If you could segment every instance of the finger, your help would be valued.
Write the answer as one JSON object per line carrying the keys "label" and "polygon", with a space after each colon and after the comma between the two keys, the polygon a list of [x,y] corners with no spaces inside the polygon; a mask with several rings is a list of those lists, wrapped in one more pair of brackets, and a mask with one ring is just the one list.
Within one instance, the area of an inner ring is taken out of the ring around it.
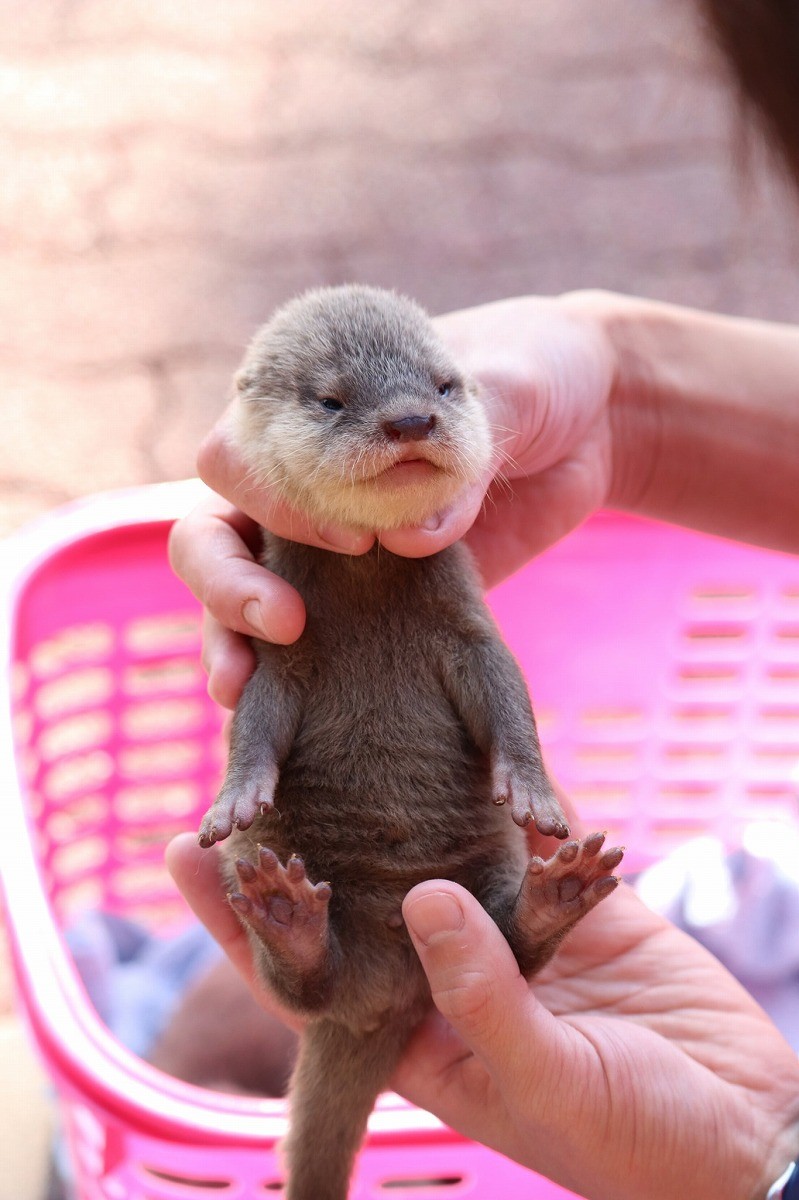
{"label": "finger", "polygon": [[542,1100],[560,1078],[563,1036],[558,1021],[537,1002],[518,968],[515,957],[495,923],[473,896],[452,882],[437,880],[418,885],[409,892],[403,906],[403,915],[427,978],[436,1008],[480,1060],[510,1102],[529,1095],[530,1081],[528,1072],[519,1070],[520,1055],[535,1062],[537,1091]]}
{"label": "finger", "polygon": [[374,544],[374,535],[365,531],[348,528],[332,523],[316,524],[284,502],[273,487],[259,482],[239,450],[233,430],[233,408],[229,408],[202,444],[197,460],[200,477],[216,492],[263,527],[280,537],[348,554],[363,554]]}
{"label": "finger", "polygon": [[202,662],[208,676],[208,693],[215,702],[228,709],[234,709],[255,665],[255,654],[248,639],[228,629],[206,611],[204,615]]}
{"label": "finger", "polygon": [[466,535],[466,543],[475,555],[486,587],[492,587],[569,533],[605,501],[596,484],[594,474],[580,459],[569,459],[539,474],[514,478],[509,485],[491,484],[482,512]]}
{"label": "finger", "polygon": [[165,855],[167,866],[177,886],[195,914],[219,944],[252,991],[261,1006],[277,1015],[295,1030],[302,1027],[296,1015],[282,1008],[261,980],[253,961],[252,951],[247,934],[227,901],[227,892],[220,868],[221,864],[218,848],[204,850],[199,847],[194,832],[177,835],[167,846]]}
{"label": "finger", "polygon": [[433,554],[449,546],[464,536],[474,523],[480,513],[487,484],[482,482],[463,490],[454,503],[444,510],[435,514],[423,525],[378,532],[379,541],[388,551],[401,556],[415,558]]}
{"label": "finger", "polygon": [[305,609],[299,594],[286,582],[259,565],[247,543],[240,513],[218,497],[211,496],[173,526],[169,542],[170,561],[173,569],[216,620],[232,631],[280,644],[290,644],[300,636],[305,624]]}

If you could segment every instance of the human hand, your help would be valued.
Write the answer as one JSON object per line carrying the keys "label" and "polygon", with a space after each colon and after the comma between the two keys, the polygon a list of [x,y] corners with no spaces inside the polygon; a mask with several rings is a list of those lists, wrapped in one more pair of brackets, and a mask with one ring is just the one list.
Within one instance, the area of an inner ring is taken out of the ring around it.
{"label": "human hand", "polygon": [[766,1015],[713,957],[686,935],[649,910],[625,884],[579,924],[532,986],[522,977],[506,942],[476,899],[452,882],[429,881],[411,890],[402,909],[438,1008],[415,1034],[394,1081],[397,1090],[467,1136],[481,1141],[591,1200],[699,1200],[762,1200],[799,1145],[799,1061]]}
{"label": "human hand", "polygon": [[198,460],[199,473],[214,493],[174,527],[169,547],[173,567],[205,607],[204,658],[212,697],[232,708],[255,662],[245,634],[285,644],[299,637],[304,623],[304,605],[295,591],[254,561],[259,525],[283,537],[352,554],[366,553],[377,537],[389,551],[412,558],[437,552],[465,535],[489,587],[564,534],[605,501],[610,485],[611,453],[610,394],[614,371],[613,352],[598,315],[601,301],[577,294],[551,299],[526,298],[501,302],[440,317],[434,324],[464,370],[481,383],[496,448],[491,473],[423,527],[371,533],[337,528],[314,529],[303,515],[288,508],[267,486],[255,487],[232,437],[230,410],[220,420],[202,446]]}
{"label": "human hand", "polygon": [[[625,884],[571,932],[552,962],[529,985],[494,922],[471,895],[449,881],[429,881],[411,890],[402,909],[438,1008],[415,1033],[392,1083],[398,1091],[468,1137],[490,1146],[592,1200],[659,1200],[759,1200],[795,1154],[799,1133],[799,1061],[765,1014],[712,956],[685,934],[648,909]],[[174,839],[166,853],[170,869],[186,899],[222,946],[263,1007],[297,1029],[297,1015],[281,1009],[256,972],[245,930],[225,900],[216,850],[200,851],[192,834]],[[447,911],[461,923],[453,932],[446,929]],[[546,839],[532,847],[545,853]]]}

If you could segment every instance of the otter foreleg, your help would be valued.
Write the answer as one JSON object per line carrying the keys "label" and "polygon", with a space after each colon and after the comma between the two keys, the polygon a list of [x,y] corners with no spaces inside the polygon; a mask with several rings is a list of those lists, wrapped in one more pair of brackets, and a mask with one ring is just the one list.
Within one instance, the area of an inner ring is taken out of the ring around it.
{"label": "otter foreleg", "polygon": [[217,798],[202,820],[198,841],[204,849],[227,838],[235,827],[244,831],[251,826],[257,816],[271,808],[280,767],[289,753],[301,717],[302,705],[302,690],[297,679],[287,670],[285,654],[282,658],[275,651],[285,649],[263,646],[259,653],[260,661],[244,690],[237,705],[231,728],[230,750],[224,783]]}
{"label": "otter foreleg", "polygon": [[307,877],[302,859],[293,854],[284,867],[271,849],[259,847],[256,863],[240,857],[235,863],[236,884],[227,898],[248,930],[265,979],[285,1002],[300,1012],[313,1013],[327,1006],[337,973],[338,945],[328,920],[329,903],[332,891],[328,882],[312,883]]}
{"label": "otter foreleg", "polygon": [[490,758],[492,799],[496,805],[508,804],[515,823],[523,828],[532,820],[540,833],[566,839],[569,833],[568,822],[545,772],[534,718],[525,681],[515,659],[496,633],[487,629],[463,637],[449,647],[442,663],[444,688],[452,704],[477,746]]}

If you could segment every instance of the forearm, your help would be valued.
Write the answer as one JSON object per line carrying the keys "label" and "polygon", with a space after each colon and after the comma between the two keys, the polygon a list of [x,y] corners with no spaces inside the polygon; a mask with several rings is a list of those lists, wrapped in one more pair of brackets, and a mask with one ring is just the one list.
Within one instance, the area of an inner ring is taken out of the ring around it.
{"label": "forearm", "polygon": [[586,294],[581,302],[594,307],[614,349],[617,369],[611,402],[613,458],[611,506],[786,551],[799,552],[799,327],[718,316],[680,307],[601,294]]}

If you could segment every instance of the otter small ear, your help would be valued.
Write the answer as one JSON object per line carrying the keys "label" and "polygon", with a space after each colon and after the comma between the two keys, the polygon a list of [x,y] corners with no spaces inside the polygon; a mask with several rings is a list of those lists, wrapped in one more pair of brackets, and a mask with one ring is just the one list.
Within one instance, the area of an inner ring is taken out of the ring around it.
{"label": "otter small ear", "polygon": [[240,393],[245,392],[251,388],[255,382],[255,378],[253,374],[244,369],[242,369],[235,374],[234,379],[236,390]]}

